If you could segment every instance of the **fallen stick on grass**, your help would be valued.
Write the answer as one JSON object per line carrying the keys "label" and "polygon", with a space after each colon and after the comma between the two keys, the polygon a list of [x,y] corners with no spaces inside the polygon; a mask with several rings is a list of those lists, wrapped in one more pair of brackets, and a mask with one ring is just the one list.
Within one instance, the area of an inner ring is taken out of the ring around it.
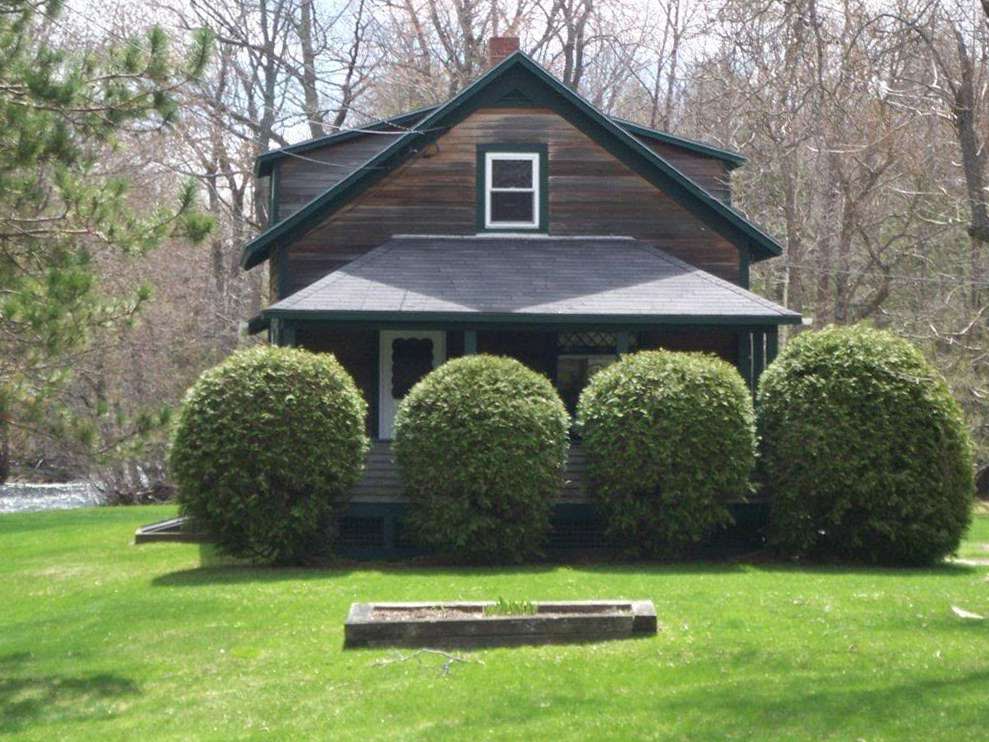
{"label": "fallen stick on grass", "polygon": [[377,660],[372,665],[376,667],[380,667],[411,660],[425,654],[439,655],[447,659],[442,665],[441,670],[442,674],[448,675],[453,664],[458,662],[467,664],[472,663],[484,665],[482,660],[469,658],[459,655],[452,654],[441,650],[423,648],[406,655],[399,653],[396,657]]}

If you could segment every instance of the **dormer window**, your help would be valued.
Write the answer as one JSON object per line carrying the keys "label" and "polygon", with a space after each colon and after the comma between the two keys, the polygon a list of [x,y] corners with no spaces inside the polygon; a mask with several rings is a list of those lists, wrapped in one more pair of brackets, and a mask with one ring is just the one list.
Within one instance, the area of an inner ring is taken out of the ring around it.
{"label": "dormer window", "polygon": [[478,154],[479,196],[479,228],[486,231],[523,231],[546,230],[546,147],[500,147],[488,146],[480,148]]}

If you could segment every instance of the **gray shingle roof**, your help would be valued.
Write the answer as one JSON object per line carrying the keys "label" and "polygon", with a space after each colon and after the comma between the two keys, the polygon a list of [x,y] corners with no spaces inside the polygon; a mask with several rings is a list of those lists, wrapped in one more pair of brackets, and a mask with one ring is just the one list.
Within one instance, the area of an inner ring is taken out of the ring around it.
{"label": "gray shingle roof", "polygon": [[533,237],[450,237],[398,236],[264,311],[267,317],[326,317],[374,320],[401,314],[401,319],[438,319],[470,322],[503,321],[509,322],[562,321],[789,324],[800,322],[800,315],[684,262],[647,243],[630,238],[591,237],[579,238]]}

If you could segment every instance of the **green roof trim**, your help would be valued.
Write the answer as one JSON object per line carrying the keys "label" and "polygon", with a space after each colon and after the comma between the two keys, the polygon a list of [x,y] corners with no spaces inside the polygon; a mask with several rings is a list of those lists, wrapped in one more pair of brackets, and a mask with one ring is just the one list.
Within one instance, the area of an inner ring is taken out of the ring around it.
{"label": "green roof trim", "polygon": [[802,320],[799,315],[768,316],[764,315],[664,315],[660,317],[636,314],[622,315],[576,315],[499,313],[436,312],[313,311],[269,308],[263,311],[264,318],[292,321],[332,321],[336,323],[355,323],[367,326],[382,326],[451,327],[508,326],[547,327],[574,326],[593,327],[654,326],[723,326],[755,328],[759,327],[800,324]]}
{"label": "green roof trim", "polygon": [[[355,129],[345,130],[278,148],[259,155],[255,162],[255,173],[259,178],[269,175],[275,163],[279,160],[294,154],[300,154],[329,145],[337,144],[367,135],[369,131],[384,131],[390,129],[402,129],[417,122],[440,105],[436,104],[409,111],[390,118],[378,120]],[[649,138],[690,151],[724,161],[730,171],[746,163],[748,158],[735,151],[717,147],[707,143],[645,126],[613,115],[611,119],[637,136]],[[532,104],[531,100],[519,98],[514,102],[518,105]],[[510,101],[507,96],[498,102],[506,106]]]}
{"label": "green roof trim", "polygon": [[735,151],[717,147],[707,143],[668,133],[660,130],[652,129],[628,120],[612,116],[612,120],[626,129],[635,136],[649,138],[703,155],[724,161],[728,169],[732,170],[744,164],[748,160],[745,156]]}
{"label": "green roof trim", "polygon": [[567,116],[575,110],[581,120],[567,119],[639,174],[669,194],[682,205],[743,250],[749,249],[752,261],[773,257],[783,253],[780,244],[745,218],[741,213],[713,196],[622,127],[550,74],[523,52],[517,51],[481,76],[449,101],[433,110],[408,131],[341,181],[289,217],[271,226],[244,247],[240,264],[247,270],[267,259],[275,246],[300,234],[383,178],[385,174],[413,156],[421,145],[439,138],[439,130],[455,125],[487,99],[496,100],[518,88],[532,99]]}
{"label": "green roof trim", "polygon": [[432,105],[373,122],[355,129],[344,130],[265,152],[257,157],[255,163],[255,176],[264,177],[270,174],[275,163],[283,158],[296,154],[300,154],[332,144],[337,144],[367,135],[369,131],[386,131],[390,129],[405,130],[410,124],[414,124],[438,106]]}

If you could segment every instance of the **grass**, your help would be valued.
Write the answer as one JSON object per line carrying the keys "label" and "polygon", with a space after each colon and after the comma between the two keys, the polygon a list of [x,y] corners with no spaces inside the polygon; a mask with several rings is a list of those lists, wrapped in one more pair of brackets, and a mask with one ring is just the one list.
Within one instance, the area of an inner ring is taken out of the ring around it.
{"label": "grass", "polygon": [[483,609],[483,614],[489,616],[521,616],[534,615],[536,612],[536,607],[534,603],[526,600],[509,600],[499,597],[493,605],[487,606]]}
{"label": "grass", "polygon": [[[989,729],[989,622],[958,619],[951,605],[989,616],[989,567],[948,565],[922,571],[732,564],[549,566],[473,569],[366,566],[322,571],[202,567],[197,546],[172,544],[130,545],[135,526],[172,515],[169,507],[99,509],[0,517],[0,733],[28,739],[419,739],[440,740],[483,739],[984,739]],[[352,600],[490,599],[495,595],[515,599],[652,598],[663,627],[658,637],[597,644],[483,650],[442,674],[443,656],[423,655],[401,662],[392,650],[342,651],[342,621]],[[989,517],[978,518],[962,553],[974,556],[989,539]]]}

